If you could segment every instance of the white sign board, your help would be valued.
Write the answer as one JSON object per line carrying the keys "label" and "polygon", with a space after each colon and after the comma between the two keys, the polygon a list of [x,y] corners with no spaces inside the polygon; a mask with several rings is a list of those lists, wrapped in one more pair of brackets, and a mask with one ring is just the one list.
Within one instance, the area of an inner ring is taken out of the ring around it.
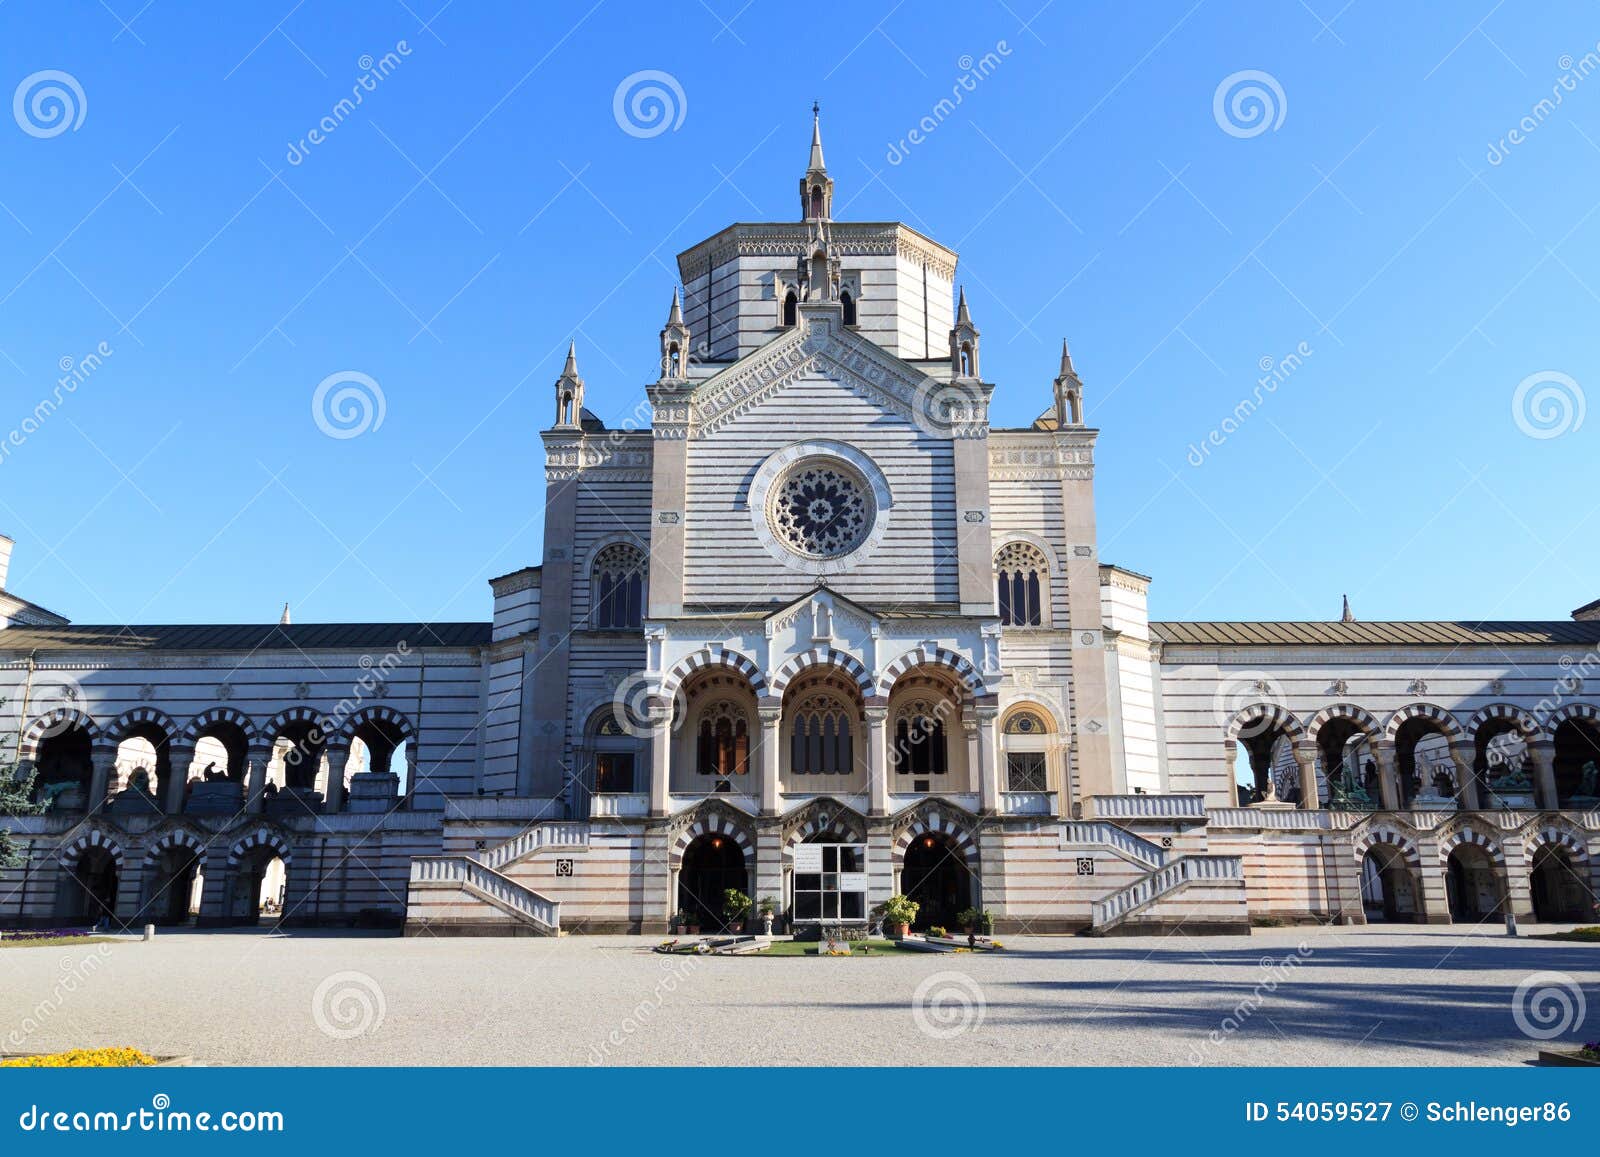
{"label": "white sign board", "polygon": [[795,859],[795,871],[803,873],[820,873],[823,869],[823,846],[818,844],[800,844],[795,847],[794,855]]}
{"label": "white sign board", "polygon": [[839,891],[844,892],[868,892],[868,878],[867,873],[861,873],[841,873],[839,877]]}

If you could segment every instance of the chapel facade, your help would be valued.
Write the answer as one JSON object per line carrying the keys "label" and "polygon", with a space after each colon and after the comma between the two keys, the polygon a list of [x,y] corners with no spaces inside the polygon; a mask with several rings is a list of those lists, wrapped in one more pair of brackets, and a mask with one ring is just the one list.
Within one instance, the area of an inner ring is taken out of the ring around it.
{"label": "chapel facade", "polygon": [[1093,505],[1097,431],[1085,424],[1085,386],[1068,351],[1032,385],[1044,412],[1026,428],[991,427],[980,331],[958,282],[956,253],[901,223],[838,220],[817,122],[791,221],[732,225],[681,254],[643,423],[611,429],[589,412],[575,348],[557,378],[545,450],[545,544],[541,563],[492,580],[493,618],[483,623],[274,625],[82,627],[4,591],[9,540],[0,559],[0,696],[20,771],[35,774],[40,814],[6,819],[24,851],[0,876],[0,922],[401,924],[412,934],[549,934],[561,930],[664,932],[673,922],[720,928],[730,889],[774,910],[781,925],[866,924],[891,893],[920,901],[919,925],[960,926],[968,909],[987,910],[1001,931],[1243,930],[1259,920],[1424,921],[1593,918],[1600,857],[1600,684],[1585,687],[1600,646],[1600,603],[1548,622],[1149,622],[1146,576],[1101,560]]}

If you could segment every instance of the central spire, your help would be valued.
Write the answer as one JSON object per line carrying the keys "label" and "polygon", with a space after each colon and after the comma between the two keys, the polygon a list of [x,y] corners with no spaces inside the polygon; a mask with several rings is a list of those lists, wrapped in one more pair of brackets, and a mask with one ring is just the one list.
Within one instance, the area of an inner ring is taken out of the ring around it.
{"label": "central spire", "polygon": [[820,106],[814,102],[813,109],[813,132],[807,171],[800,181],[800,192],[802,203],[802,220],[830,220],[834,184],[827,172],[824,159],[820,133]]}

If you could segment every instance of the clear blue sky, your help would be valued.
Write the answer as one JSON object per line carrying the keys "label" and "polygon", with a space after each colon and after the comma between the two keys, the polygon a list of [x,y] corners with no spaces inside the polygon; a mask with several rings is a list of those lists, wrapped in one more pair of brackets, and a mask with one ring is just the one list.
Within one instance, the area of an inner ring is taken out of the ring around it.
{"label": "clear blue sky", "polygon": [[[19,540],[10,588],[81,622],[272,621],[286,599],[299,620],[486,618],[488,577],[540,560],[542,446],[566,340],[576,334],[591,409],[613,421],[639,404],[676,274],[675,253],[734,220],[791,219],[814,99],[821,101],[838,217],[905,220],[958,250],[1000,424],[1025,424],[1047,406],[1061,337],[1070,337],[1099,440],[1098,511],[1103,558],[1154,575],[1152,614],[1172,618],[1333,618],[1345,590],[1361,618],[1558,617],[1600,593],[1593,481],[1600,414],[1555,438],[1528,437],[1512,415],[1518,383],[1547,370],[1600,390],[1600,73],[1571,80],[1559,106],[1534,112],[1600,38],[1590,5],[1541,4],[1535,20],[1485,1],[1421,11],[1366,0],[1271,4],[960,4],[664,4],[266,3],[11,0],[0,8],[0,97],[43,69],[71,74],[86,106],[78,127],[0,125],[0,440],[53,390],[60,361],[111,346],[103,365],[0,462],[0,530]],[[371,375],[386,399],[382,426],[348,440],[325,437],[311,417],[317,383],[346,369]],[[669,72],[684,93],[681,124],[651,137],[623,132],[612,110],[618,82],[641,69]],[[1244,69],[1268,73],[1284,94],[1272,128],[1217,121],[1218,83]],[[1262,365],[1304,344],[1304,362],[1196,468],[1191,451],[1255,389]],[[408,53],[298,165],[287,154],[401,40]],[[999,61],[946,116],[934,107],[986,52]],[[891,164],[889,151],[925,116],[938,126]],[[1526,117],[1534,127],[1492,164],[1488,152]]]}

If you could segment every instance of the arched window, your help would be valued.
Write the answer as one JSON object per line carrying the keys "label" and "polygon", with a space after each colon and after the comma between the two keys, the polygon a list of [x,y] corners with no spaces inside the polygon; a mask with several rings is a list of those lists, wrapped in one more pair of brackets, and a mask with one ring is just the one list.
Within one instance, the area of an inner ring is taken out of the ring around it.
{"label": "arched window", "polygon": [[793,327],[797,321],[797,296],[792,290],[785,295],[782,311],[782,326],[787,327]]}
{"label": "arched window", "polygon": [[1038,626],[1044,623],[1043,611],[1049,584],[1048,564],[1042,552],[1028,543],[1014,542],[1004,547],[995,557],[998,611],[1002,624],[1010,626]]}
{"label": "arched window", "polygon": [[670,343],[668,353],[668,366],[669,376],[677,378],[682,376],[681,352],[677,343]]}
{"label": "arched window", "polygon": [[749,737],[748,721],[732,702],[724,701],[710,705],[702,714],[698,732],[697,769],[699,774],[719,776],[744,775],[748,773]]}
{"label": "arched window", "polygon": [[919,700],[908,705],[896,720],[893,762],[897,774],[921,777],[943,775],[948,765],[946,734],[941,708],[947,708],[947,704]]}
{"label": "arched window", "polygon": [[846,291],[841,293],[841,300],[843,312],[843,324],[847,326],[853,326],[857,324],[857,311],[853,296]]}
{"label": "arched window", "polygon": [[797,774],[850,774],[854,768],[850,716],[843,704],[830,696],[818,695],[802,701],[795,709],[792,726],[791,745],[791,771]]}
{"label": "arched window", "polygon": [[1015,792],[1043,792],[1049,790],[1047,756],[1049,727],[1042,715],[1031,710],[1017,710],[1006,719],[1004,727],[1004,738],[1007,775],[1007,790]]}
{"label": "arched window", "polygon": [[819,218],[823,216],[824,198],[823,190],[821,185],[812,185],[810,199],[810,217]]}
{"label": "arched window", "polygon": [[963,378],[972,376],[973,368],[972,348],[970,343],[962,343],[960,347],[960,374]]}
{"label": "arched window", "polygon": [[597,553],[592,565],[590,583],[592,606],[591,623],[595,629],[636,629],[642,625],[644,552],[627,543],[615,543]]}
{"label": "arched window", "polygon": [[592,719],[589,730],[589,741],[593,754],[594,780],[594,793],[629,793],[635,790],[638,740],[623,727],[617,718],[614,710],[608,708],[599,713]]}

